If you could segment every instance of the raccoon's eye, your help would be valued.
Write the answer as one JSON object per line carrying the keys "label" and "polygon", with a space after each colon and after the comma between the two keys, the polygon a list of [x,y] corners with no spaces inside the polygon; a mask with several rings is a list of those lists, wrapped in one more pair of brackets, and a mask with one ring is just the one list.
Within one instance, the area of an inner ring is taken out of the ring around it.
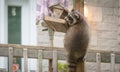
{"label": "raccoon's eye", "polygon": [[69,20],[73,20],[72,19],[71,15],[68,16]]}
{"label": "raccoon's eye", "polygon": [[74,14],[77,19],[79,19],[79,15],[76,13]]}

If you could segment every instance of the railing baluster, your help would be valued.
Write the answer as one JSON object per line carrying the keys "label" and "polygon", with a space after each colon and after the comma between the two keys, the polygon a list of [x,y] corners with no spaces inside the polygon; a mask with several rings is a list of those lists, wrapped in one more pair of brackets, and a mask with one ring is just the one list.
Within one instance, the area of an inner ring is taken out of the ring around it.
{"label": "railing baluster", "polygon": [[115,54],[113,53],[111,53],[111,72],[115,72]]}
{"label": "railing baluster", "polygon": [[101,72],[101,58],[100,53],[97,53],[96,56],[97,68],[96,72]]}
{"label": "railing baluster", "polygon": [[42,72],[42,59],[43,55],[41,54],[43,54],[42,50],[39,50],[38,53],[38,71],[41,72]]}
{"label": "railing baluster", "polygon": [[28,72],[28,59],[27,48],[24,48],[23,51],[24,65],[24,72]]}
{"label": "railing baluster", "polygon": [[57,50],[53,50],[53,72],[58,72],[57,69]]}
{"label": "railing baluster", "polygon": [[9,65],[9,72],[13,72],[12,68],[13,62],[13,48],[11,47],[9,47],[9,58],[8,56],[9,63],[8,61]]}

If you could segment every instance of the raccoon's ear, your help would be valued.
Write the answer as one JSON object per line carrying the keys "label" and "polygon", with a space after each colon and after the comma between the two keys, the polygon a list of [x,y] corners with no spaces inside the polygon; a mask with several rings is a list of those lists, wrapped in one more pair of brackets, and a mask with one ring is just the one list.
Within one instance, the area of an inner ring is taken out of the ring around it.
{"label": "raccoon's ear", "polygon": [[75,11],[75,9],[72,9],[71,12]]}
{"label": "raccoon's ear", "polygon": [[78,20],[80,17],[81,16],[77,13],[75,13],[75,15],[77,18]]}

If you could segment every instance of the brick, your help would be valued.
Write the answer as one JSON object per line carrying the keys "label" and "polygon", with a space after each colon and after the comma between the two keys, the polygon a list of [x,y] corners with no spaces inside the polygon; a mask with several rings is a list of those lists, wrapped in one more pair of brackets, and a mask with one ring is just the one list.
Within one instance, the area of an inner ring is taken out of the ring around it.
{"label": "brick", "polygon": [[91,31],[93,31],[97,30],[97,24],[98,26],[99,22],[90,22],[89,20],[89,26]]}
{"label": "brick", "polygon": [[120,6],[120,0],[119,1],[119,8]]}
{"label": "brick", "polygon": [[120,36],[119,34],[118,38],[119,46],[120,44]]}
{"label": "brick", "polygon": [[99,7],[88,6],[88,16],[87,17],[88,21],[101,22],[102,20],[102,9],[103,8]]}
{"label": "brick", "polygon": [[96,6],[100,7],[104,6],[104,1],[106,0],[91,0],[93,1],[89,0],[86,0],[86,4],[92,6]]}
{"label": "brick", "polygon": [[119,8],[114,8],[114,15],[117,15],[118,17],[119,13]]}
{"label": "brick", "polygon": [[118,40],[120,46],[120,26],[118,29]]}
{"label": "brick", "polygon": [[118,28],[118,34],[120,37],[120,25]]}
{"label": "brick", "polygon": [[104,15],[103,18],[103,22],[114,23],[118,23],[118,16],[112,15]]}
{"label": "brick", "polygon": [[88,51],[89,49],[93,49],[97,50],[98,48],[96,44],[96,46],[92,45],[89,44]]}
{"label": "brick", "polygon": [[64,35],[63,37],[55,36],[54,37],[54,46],[57,47],[64,47]]}
{"label": "brick", "polygon": [[120,15],[118,18],[118,23],[120,28]]}
{"label": "brick", "polygon": [[100,39],[117,39],[118,34],[117,31],[103,31],[99,33],[98,34]]}
{"label": "brick", "polygon": [[37,34],[37,41],[38,45],[43,46],[49,46],[49,36],[47,31],[47,33],[45,32],[39,31]]}
{"label": "brick", "polygon": [[110,31],[117,31],[118,29],[118,24],[116,23],[109,23],[105,22],[107,23],[98,23],[97,26],[97,30],[101,30]]}
{"label": "brick", "polygon": [[92,31],[91,34],[90,41],[90,45],[97,46],[97,32],[96,31]]}
{"label": "brick", "polygon": [[98,49],[106,51],[120,51],[119,45],[115,46],[111,47],[113,46],[98,46]]}
{"label": "brick", "polygon": [[[105,7],[119,7],[119,0],[104,0],[104,8]],[[103,0],[102,0],[102,1],[103,1]]]}
{"label": "brick", "polygon": [[91,6],[104,7],[118,7],[119,5],[119,0],[114,0],[116,1],[112,0],[91,0],[93,1],[89,0],[86,0],[86,4]]}
{"label": "brick", "polygon": [[110,39],[98,39],[98,46],[103,47],[103,48],[108,47],[109,49],[116,48],[117,48],[118,44],[118,40]]}
{"label": "brick", "polygon": [[118,13],[120,17],[120,7],[119,9],[119,12]]}
{"label": "brick", "polygon": [[109,8],[103,7],[103,14],[107,15],[105,14],[109,15],[113,15],[114,13],[114,8]]}

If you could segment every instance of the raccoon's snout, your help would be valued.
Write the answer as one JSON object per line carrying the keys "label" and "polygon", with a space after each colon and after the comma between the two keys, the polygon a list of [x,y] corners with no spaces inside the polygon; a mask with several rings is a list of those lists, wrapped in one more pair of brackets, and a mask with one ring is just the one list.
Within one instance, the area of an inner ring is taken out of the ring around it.
{"label": "raccoon's snout", "polygon": [[69,21],[69,20],[67,16],[63,19],[65,19],[65,21]]}
{"label": "raccoon's snout", "polygon": [[70,25],[71,24],[73,20],[72,20],[67,16],[64,18],[66,22]]}

